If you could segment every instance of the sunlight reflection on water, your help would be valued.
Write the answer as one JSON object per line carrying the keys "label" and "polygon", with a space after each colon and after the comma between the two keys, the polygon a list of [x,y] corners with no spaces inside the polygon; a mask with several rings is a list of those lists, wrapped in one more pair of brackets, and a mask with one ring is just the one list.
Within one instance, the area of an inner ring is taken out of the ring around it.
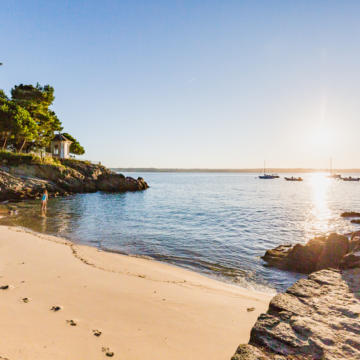
{"label": "sunlight reflection on water", "polygon": [[329,207],[328,200],[329,187],[333,179],[328,178],[325,174],[311,174],[308,179],[311,190],[311,197],[312,201],[311,206],[307,220],[305,223],[305,232],[308,238],[314,233],[328,233],[332,231],[331,226],[331,221],[332,213]]}

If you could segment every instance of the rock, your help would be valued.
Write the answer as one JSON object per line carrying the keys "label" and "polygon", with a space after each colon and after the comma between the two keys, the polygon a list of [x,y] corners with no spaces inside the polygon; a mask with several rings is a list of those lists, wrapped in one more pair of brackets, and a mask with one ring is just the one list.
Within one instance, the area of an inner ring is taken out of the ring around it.
{"label": "rock", "polygon": [[251,345],[245,344],[244,345],[240,345],[237,349],[236,353],[234,355],[231,359],[232,360],[270,360],[270,358],[265,355],[262,351]]}
{"label": "rock", "polygon": [[348,237],[336,234],[331,234],[326,240],[323,244],[322,250],[317,262],[316,266],[316,270],[319,270],[331,267],[334,268],[338,268],[341,260],[345,255],[348,251],[349,247],[349,242]]}
{"label": "rock", "polygon": [[354,236],[352,236],[350,241],[349,244],[349,252],[352,252],[360,250],[360,236],[356,235]]}
{"label": "rock", "polygon": [[294,359],[335,360],[345,359],[350,360],[360,359],[360,343],[359,339],[360,331],[360,269],[344,270],[327,269],[312,273],[307,279],[300,279],[284,293],[278,294],[272,299],[267,313],[260,315],[251,331],[249,344],[239,346],[231,360],[256,359]]}
{"label": "rock", "polygon": [[97,337],[100,337],[102,333],[101,331],[97,330],[93,330],[93,335]]}
{"label": "rock", "polygon": [[49,191],[49,197],[64,196],[73,193],[77,193],[101,191],[117,192],[134,191],[138,191],[148,189],[148,184],[142,178],[134,179],[130,177],[126,178],[121,174],[117,174],[101,165],[97,165],[82,161],[68,159],[62,161],[62,166],[39,164],[18,164],[0,169],[0,201],[8,200],[31,199],[37,199],[42,193],[45,188]]}
{"label": "rock", "polygon": [[338,268],[342,257],[349,251],[349,239],[345,236],[336,234],[332,234],[327,237],[318,237],[310,240],[305,245],[297,244],[292,247],[288,245],[279,246],[272,250],[268,250],[262,258],[267,264],[267,266],[273,266],[281,269],[295,271],[301,273],[308,273],[330,267]]}
{"label": "rock", "polygon": [[292,246],[290,245],[281,245],[273,249],[267,250],[265,254],[265,255],[261,258],[267,262],[267,266],[273,266],[281,269],[282,268],[286,269],[287,265],[286,262],[287,264],[286,258],[287,260],[288,253]]}
{"label": "rock", "polygon": [[322,251],[323,246],[326,239],[322,237],[318,237],[320,238],[311,239],[306,245],[296,244],[289,252],[286,262],[287,268],[294,271],[302,273],[309,273],[315,271],[317,267],[317,263],[320,255]]}
{"label": "rock", "polygon": [[355,219],[351,220],[351,223],[356,224],[360,224],[360,219]]}
{"label": "rock", "polygon": [[107,347],[102,347],[102,351],[104,352],[107,357],[112,357],[114,356],[114,352],[110,351],[111,350]]}
{"label": "rock", "polygon": [[359,212],[355,212],[349,211],[351,212],[343,212],[341,215],[341,217],[360,217],[360,213]]}
{"label": "rock", "polygon": [[356,252],[352,252],[348,254],[347,254],[343,257],[341,261],[340,266],[341,269],[345,269],[360,268],[360,250]]}

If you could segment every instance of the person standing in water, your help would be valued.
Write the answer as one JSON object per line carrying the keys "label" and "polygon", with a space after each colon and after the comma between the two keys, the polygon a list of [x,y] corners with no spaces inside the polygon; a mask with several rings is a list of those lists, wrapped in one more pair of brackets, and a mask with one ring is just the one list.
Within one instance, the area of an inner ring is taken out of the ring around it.
{"label": "person standing in water", "polygon": [[42,206],[41,207],[42,213],[45,213],[47,209],[48,193],[49,192],[45,189],[42,196],[41,203]]}

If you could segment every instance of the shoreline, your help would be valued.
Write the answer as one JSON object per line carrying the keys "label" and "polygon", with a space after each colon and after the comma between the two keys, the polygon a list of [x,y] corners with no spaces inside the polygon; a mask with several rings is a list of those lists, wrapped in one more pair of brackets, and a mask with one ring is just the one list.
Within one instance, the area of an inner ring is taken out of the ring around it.
{"label": "shoreline", "polygon": [[[13,360],[18,358],[27,359],[57,359],[85,357],[89,359],[102,359],[107,357],[102,348],[109,348],[116,358],[137,359],[150,356],[159,359],[229,359],[240,342],[248,342],[251,329],[259,314],[265,312],[273,295],[232,285],[168,263],[99,250],[94,247],[77,244],[62,238],[42,234],[16,227],[0,226],[0,254],[2,258],[0,270],[0,286],[9,285],[10,289],[0,290],[3,306],[0,310],[4,325],[0,330],[0,356]],[[55,314],[49,309],[53,306],[62,306],[61,310]],[[91,333],[96,328],[102,332],[99,339]],[[78,326],[69,326],[66,320],[74,320]],[[20,315],[15,318],[11,315],[15,312]],[[30,299],[28,303],[22,302],[25,298]],[[254,307],[254,311],[247,310]]]}
{"label": "shoreline", "polygon": [[[240,280],[233,280],[233,278],[226,275],[219,270],[215,271],[216,270],[205,272],[195,266],[199,264],[194,263],[194,266],[184,266],[168,259],[169,257],[159,253],[153,256],[145,254],[129,253],[119,250],[88,244],[81,241],[77,241],[71,238],[56,234],[49,233],[34,229],[11,222],[12,216],[9,212],[9,207],[5,215],[0,215],[0,227],[3,226],[12,227],[23,230],[23,231],[34,235],[54,237],[68,241],[73,244],[83,246],[88,246],[97,249],[97,250],[126,256],[148,260],[167,264],[174,267],[187,270],[217,281],[224,283],[259,292],[274,295],[279,291],[268,283],[257,282],[254,280],[250,280],[245,277],[240,277]],[[11,202],[0,204],[7,207],[13,203]],[[1,222],[1,218],[9,219],[9,221]],[[216,264],[209,262],[208,266],[216,266]],[[21,202],[27,202],[33,199],[26,199]],[[12,210],[17,212],[21,210],[15,208]],[[218,265],[226,270],[227,268],[221,265]],[[75,196],[78,194],[73,194],[69,196]],[[227,269],[233,270],[231,267]],[[15,205],[19,202],[14,202]]]}

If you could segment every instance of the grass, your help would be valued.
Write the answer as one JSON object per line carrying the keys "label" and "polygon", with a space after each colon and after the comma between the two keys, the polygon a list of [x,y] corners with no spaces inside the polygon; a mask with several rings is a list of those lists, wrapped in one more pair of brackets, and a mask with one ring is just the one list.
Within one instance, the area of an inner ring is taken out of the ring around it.
{"label": "grass", "polygon": [[32,164],[38,164],[49,165],[62,166],[61,162],[57,159],[52,157],[41,157],[38,155],[30,153],[18,153],[7,151],[2,150],[0,153],[0,164],[6,166],[13,166],[25,164],[31,165]]}

